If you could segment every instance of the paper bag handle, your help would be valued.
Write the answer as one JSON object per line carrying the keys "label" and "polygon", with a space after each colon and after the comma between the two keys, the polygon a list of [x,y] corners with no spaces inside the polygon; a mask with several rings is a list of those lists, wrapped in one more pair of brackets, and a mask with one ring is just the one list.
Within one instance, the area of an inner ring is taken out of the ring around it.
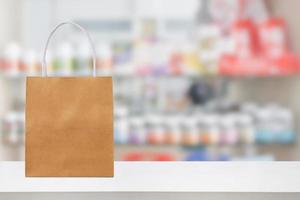
{"label": "paper bag handle", "polygon": [[89,34],[83,27],[76,23],[75,22],[67,21],[68,22],[63,22],[55,26],[55,27],[50,33],[47,39],[45,47],[43,52],[42,67],[42,76],[47,77],[47,72],[46,59],[46,55],[49,44],[50,41],[52,37],[56,31],[58,29],[62,26],[67,24],[72,25],[76,27],[82,31],[87,37],[90,44],[91,50],[92,48],[93,70],[93,76],[95,77],[97,73],[96,70],[96,53],[95,48],[93,44],[92,40]]}

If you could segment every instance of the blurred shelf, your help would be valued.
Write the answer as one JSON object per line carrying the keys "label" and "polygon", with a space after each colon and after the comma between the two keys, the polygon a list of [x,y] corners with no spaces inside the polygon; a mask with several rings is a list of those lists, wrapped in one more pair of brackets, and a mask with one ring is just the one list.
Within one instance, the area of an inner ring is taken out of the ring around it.
{"label": "blurred shelf", "polygon": [[179,145],[145,145],[123,144],[122,145],[118,144],[115,145],[115,160],[127,160],[126,156],[132,154],[159,154],[168,155],[175,159],[179,161],[183,161],[187,159],[192,152],[206,152],[206,156],[211,159],[220,159],[219,155],[225,155],[229,156],[229,160],[245,160],[258,161],[267,160],[292,161],[299,160],[299,156],[295,155],[295,151],[297,147],[296,143],[292,143],[290,144],[261,144],[245,145],[241,144],[231,145],[214,145],[200,146],[190,147]]}
{"label": "blurred shelf", "polygon": [[241,148],[247,146],[259,147],[274,148],[287,148],[294,147],[296,144],[296,142],[292,142],[290,143],[261,143],[247,144],[243,143],[229,144],[219,144],[211,145],[213,144],[202,145],[198,145],[192,146],[180,144],[148,144],[150,143],[142,144],[115,144],[115,147],[122,148],[141,148],[139,147],[146,148],[176,148],[191,149],[195,149],[209,147],[213,147],[220,148],[224,147],[235,148]]}
{"label": "blurred shelf", "polygon": [[[122,79],[141,78],[141,79],[148,78],[215,78],[218,76],[216,75],[210,75],[190,74],[177,74],[179,75],[165,74],[156,75],[152,74],[147,75],[131,74],[99,74],[96,76],[112,76],[113,78]],[[28,76],[24,74],[1,74],[0,76],[1,78],[14,79],[24,79]],[[74,76],[79,76],[77,77],[85,76],[89,76],[91,75],[83,74],[78,74],[74,73],[76,74],[52,74],[48,76],[50,77],[54,76],[61,77],[67,76],[65,77]],[[41,76],[39,75],[33,75],[36,76]],[[32,75],[27,75],[30,76]]]}
{"label": "blurred shelf", "polygon": [[274,76],[286,76],[298,74],[300,73],[300,61],[298,55],[291,52],[287,52],[276,58],[270,58],[259,56],[253,56],[242,58],[235,55],[231,55],[225,54],[221,57],[219,64],[219,70],[220,74],[231,76],[238,76],[242,77],[247,76],[263,77]]}
{"label": "blurred shelf", "polygon": [[18,73],[16,74],[4,73],[0,73],[0,78],[8,79],[17,80],[21,80],[26,78],[26,74],[21,73],[23,74]]}
{"label": "blurred shelf", "polygon": [[[148,78],[163,79],[170,79],[174,78],[181,79],[223,79],[225,78],[229,80],[246,80],[269,79],[282,79],[286,78],[297,77],[300,75],[300,71],[296,73],[284,74],[272,74],[258,75],[249,73],[249,74],[238,75],[232,74],[151,74],[143,75],[131,73],[124,73],[102,74],[100,73],[96,76],[111,76],[115,79],[119,80],[136,79],[141,79],[143,80]],[[13,80],[23,80],[28,76],[33,76],[31,75],[27,75],[23,73],[14,74],[4,73],[0,73],[0,78],[8,79]],[[85,76],[91,76],[88,74],[75,73],[73,74],[62,74],[59,73],[55,74],[51,74],[48,76],[63,77],[76,76],[80,77]],[[32,75],[35,76],[42,76],[40,75]]]}
{"label": "blurred shelf", "polygon": [[0,192],[300,192],[300,162],[115,162],[115,176],[112,178],[59,178],[55,177],[49,178],[26,178],[24,174],[25,162],[0,162]]}

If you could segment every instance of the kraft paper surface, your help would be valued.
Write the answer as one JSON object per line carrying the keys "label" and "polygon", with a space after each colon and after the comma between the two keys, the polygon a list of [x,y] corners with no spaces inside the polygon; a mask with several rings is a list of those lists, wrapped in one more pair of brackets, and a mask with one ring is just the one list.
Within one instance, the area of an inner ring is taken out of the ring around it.
{"label": "kraft paper surface", "polygon": [[113,156],[113,102],[112,77],[28,77],[26,81],[26,117],[25,172],[26,176],[31,177],[109,177],[114,175]]}

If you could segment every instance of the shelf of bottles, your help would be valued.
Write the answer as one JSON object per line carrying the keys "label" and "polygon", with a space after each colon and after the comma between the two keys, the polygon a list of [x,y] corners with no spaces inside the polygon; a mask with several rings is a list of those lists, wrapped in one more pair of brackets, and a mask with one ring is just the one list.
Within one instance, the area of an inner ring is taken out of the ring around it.
{"label": "shelf of bottles", "polygon": [[[114,79],[115,117],[115,145],[122,150],[118,159],[127,160],[214,160],[257,159],[270,160],[276,159],[272,149],[266,154],[256,153],[257,145],[278,145],[288,147],[296,141],[293,112],[288,108],[271,102],[266,105],[260,105],[253,103],[239,103],[227,102],[226,97],[222,88],[227,86],[222,77],[227,76],[241,77],[248,76],[256,76],[293,75],[298,74],[300,70],[298,57],[288,47],[286,25],[283,19],[270,17],[260,24],[256,24],[248,20],[239,20],[234,24],[230,34],[224,35],[216,24],[202,25],[193,30],[194,36],[173,39],[159,36],[154,30],[155,20],[143,21],[147,33],[142,33],[134,39],[110,41],[110,43],[100,42],[95,43],[98,75],[112,75]],[[13,85],[5,95],[12,92],[15,97],[10,101],[9,110],[2,116],[1,137],[2,144],[22,146],[24,142],[24,104],[25,76],[40,76],[41,70],[39,59],[41,55],[36,51],[23,48],[15,43],[7,45],[2,52],[0,60],[0,79],[7,85],[13,81]],[[88,43],[82,41],[75,43],[66,40],[58,44],[47,56],[47,67],[49,76],[87,76],[91,74],[91,54]],[[246,153],[237,154],[230,152],[232,148],[242,148]],[[170,148],[176,153],[165,153],[165,147]],[[124,148],[133,150],[122,154]],[[164,148],[157,152],[153,151]]]}

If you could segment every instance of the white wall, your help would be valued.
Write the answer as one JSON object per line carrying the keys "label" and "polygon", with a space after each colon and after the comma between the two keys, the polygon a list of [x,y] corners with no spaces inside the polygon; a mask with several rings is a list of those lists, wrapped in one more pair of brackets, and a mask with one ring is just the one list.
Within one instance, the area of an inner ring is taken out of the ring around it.
{"label": "white wall", "polygon": [[18,28],[21,22],[20,13],[20,5],[18,0],[0,0],[0,45],[2,48],[5,43],[6,45],[8,41],[14,40],[18,40],[20,37],[20,31]]}

